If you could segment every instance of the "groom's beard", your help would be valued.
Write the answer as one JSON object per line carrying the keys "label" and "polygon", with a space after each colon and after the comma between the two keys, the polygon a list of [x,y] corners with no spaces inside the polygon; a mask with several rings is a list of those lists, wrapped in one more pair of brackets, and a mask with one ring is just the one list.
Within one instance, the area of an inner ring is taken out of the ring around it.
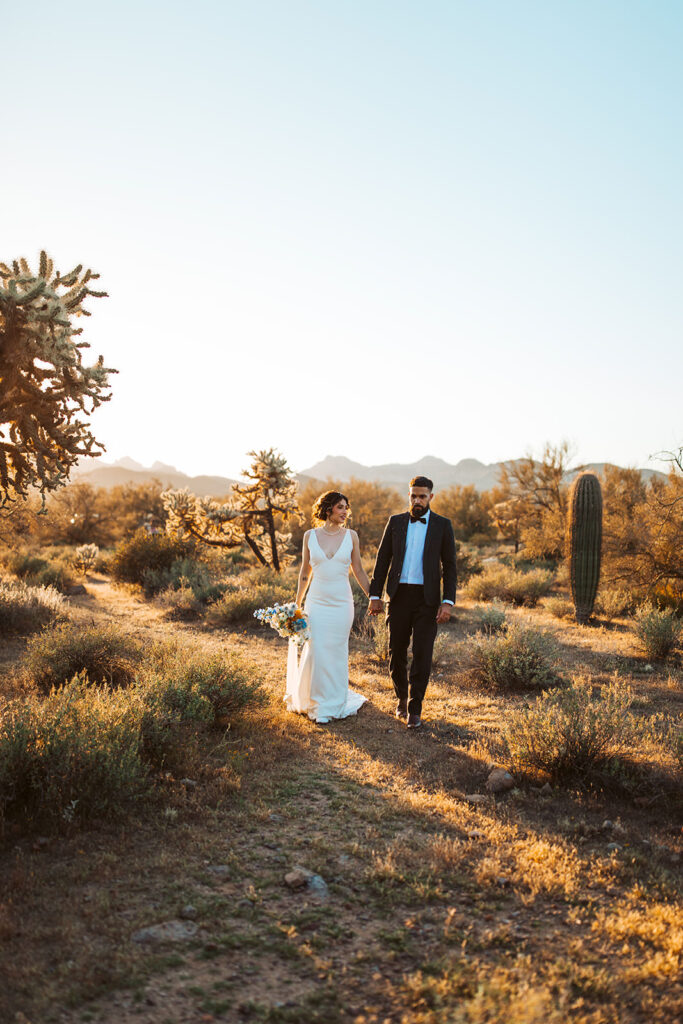
{"label": "groom's beard", "polygon": [[415,517],[422,517],[426,512],[428,508],[428,505],[419,505],[415,504],[410,506],[409,512]]}

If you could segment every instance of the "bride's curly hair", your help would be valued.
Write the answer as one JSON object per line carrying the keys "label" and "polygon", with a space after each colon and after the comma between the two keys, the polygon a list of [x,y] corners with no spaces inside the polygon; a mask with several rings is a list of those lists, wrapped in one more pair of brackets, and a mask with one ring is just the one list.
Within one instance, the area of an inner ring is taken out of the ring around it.
{"label": "bride's curly hair", "polygon": [[322,493],[316,500],[313,505],[311,519],[314,527],[321,526],[326,522],[333,508],[339,501],[344,500],[347,502],[348,510],[350,514],[350,505],[348,497],[341,492],[332,490]]}

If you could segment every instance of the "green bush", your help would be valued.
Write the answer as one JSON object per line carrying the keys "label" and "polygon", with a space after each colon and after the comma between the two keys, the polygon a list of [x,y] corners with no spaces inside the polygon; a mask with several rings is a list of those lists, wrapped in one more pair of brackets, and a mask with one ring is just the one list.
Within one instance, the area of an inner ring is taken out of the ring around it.
{"label": "green bush", "polygon": [[181,584],[178,589],[169,587],[156,596],[156,603],[165,610],[165,617],[172,620],[181,621],[194,621],[201,617],[204,611],[204,606],[201,601],[196,598],[192,588],[188,583],[181,580]]}
{"label": "green bush", "polygon": [[197,601],[203,604],[221,597],[227,586],[213,583],[207,566],[193,558],[185,557],[174,561],[170,567],[163,569],[147,569],[143,574],[143,587],[148,595],[156,594],[162,591],[185,588],[189,588]]}
{"label": "green bush", "polygon": [[575,678],[567,687],[543,693],[531,706],[509,713],[504,733],[504,738],[514,767],[523,770],[543,770],[556,779],[586,776],[595,770],[608,768],[620,758],[633,740],[635,733],[635,723],[629,711],[632,701],[631,693],[624,685],[616,680],[596,694],[588,681]]}
{"label": "green bush", "polygon": [[236,655],[207,655],[199,649],[167,643],[150,649],[135,681],[126,689],[92,683],[84,672],[49,693],[48,697],[15,701],[0,712],[0,823],[4,817],[18,818],[26,824],[37,822],[75,823],[97,816],[116,814],[149,791],[160,768],[184,770],[195,753],[204,758],[209,729],[266,704],[268,697],[255,676],[255,666]]}
{"label": "green bush", "polygon": [[481,574],[473,577],[466,586],[466,597],[479,601],[489,601],[497,599],[517,605],[534,607],[540,598],[550,590],[554,581],[553,574],[541,569],[533,569],[528,572],[522,572],[505,565],[488,565]]}
{"label": "green bush", "polygon": [[661,610],[652,605],[643,605],[636,614],[635,634],[640,648],[646,657],[655,660],[665,659],[675,646],[683,628],[683,621],[679,619],[673,610]]}
{"label": "green bush", "polygon": [[179,734],[189,722],[226,726],[237,716],[264,706],[269,698],[256,676],[255,666],[236,654],[207,654],[198,649],[178,644],[165,644],[152,648],[135,684],[145,708],[142,728],[143,746],[145,759],[157,767],[176,762],[178,757]]}
{"label": "green bush", "polygon": [[222,595],[208,607],[207,619],[213,626],[224,626],[243,620],[251,620],[256,609],[270,607],[276,603],[285,603],[294,599],[296,585],[291,575],[275,573],[271,570],[257,570],[244,573],[230,580],[228,587]]}
{"label": "green bush", "polygon": [[555,596],[547,599],[544,603],[543,607],[553,616],[560,619],[572,619],[576,616],[573,602],[567,598],[559,596]]}
{"label": "green bush", "polygon": [[478,616],[479,628],[483,633],[490,635],[501,632],[506,629],[507,625],[506,615],[505,611],[498,602],[494,602],[489,608],[479,608],[475,609]]}
{"label": "green bush", "polygon": [[10,572],[30,585],[36,587],[52,587],[64,595],[73,584],[73,580],[66,567],[58,561],[25,553],[16,553],[7,560],[7,567]]}
{"label": "green bush", "polygon": [[14,702],[4,711],[0,720],[0,817],[18,815],[28,822],[35,817],[67,822],[118,812],[126,803],[142,795],[146,787],[147,772],[140,756],[140,734],[141,706],[138,698],[129,692],[94,686],[83,676],[77,676],[63,687],[52,692],[47,698],[26,703]]}
{"label": "green bush", "polygon": [[30,577],[37,577],[42,571],[48,567],[49,562],[43,558],[23,552],[16,552],[10,556],[6,563],[8,570],[14,575],[21,579],[26,579]]}
{"label": "green bush", "polygon": [[475,680],[489,688],[499,690],[524,689],[538,689],[550,686],[557,682],[557,675],[554,668],[557,660],[557,648],[552,638],[547,634],[534,629],[511,624],[505,633],[491,636],[481,635],[470,639],[469,646],[472,662],[472,675]]}
{"label": "green bush", "polygon": [[168,580],[162,575],[166,571],[170,571],[175,562],[188,556],[191,552],[188,543],[173,538],[164,533],[151,534],[142,528],[118,545],[110,559],[110,571],[113,578],[118,581],[142,585],[148,593],[155,593],[154,586],[159,590],[168,585]]}
{"label": "green bush", "polygon": [[168,701],[168,694],[182,694],[201,701],[206,712],[198,717],[221,724],[233,716],[264,705],[267,701],[267,695],[255,677],[256,671],[254,664],[236,653],[207,653],[198,647],[176,643],[167,643],[150,649],[138,674],[138,684],[146,691],[165,695],[163,701]]}
{"label": "green bush", "polygon": [[84,626],[77,623],[68,622],[42,632],[29,640],[23,665],[24,675],[45,693],[55,686],[61,686],[77,674],[85,672],[90,680],[95,683],[106,682],[114,686],[127,685],[132,679],[142,654],[140,645],[114,625],[105,624]]}
{"label": "green bush", "polygon": [[36,631],[67,616],[66,604],[61,594],[51,587],[39,587],[31,586],[22,581],[0,581],[0,635],[23,634]]}
{"label": "green bush", "polygon": [[472,545],[465,545],[456,540],[456,560],[458,584],[461,586],[465,586],[471,578],[480,574],[483,570],[483,565],[479,557],[478,550]]}

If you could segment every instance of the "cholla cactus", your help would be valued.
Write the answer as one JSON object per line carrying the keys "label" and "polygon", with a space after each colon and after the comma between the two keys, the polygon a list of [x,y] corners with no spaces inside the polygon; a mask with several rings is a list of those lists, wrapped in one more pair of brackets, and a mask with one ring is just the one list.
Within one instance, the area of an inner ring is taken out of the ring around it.
{"label": "cholla cactus", "polygon": [[73,565],[76,570],[85,576],[89,570],[93,568],[99,555],[99,547],[95,544],[85,544],[76,548],[73,559]]}
{"label": "cholla cactus", "polygon": [[108,398],[108,376],[116,371],[105,367],[101,355],[92,366],[83,365],[81,351],[89,345],[75,340],[82,330],[73,326],[73,319],[91,314],[82,306],[87,297],[102,297],[107,293],[91,289],[90,283],[99,276],[79,265],[66,276],[54,271],[52,260],[41,251],[38,273],[34,275],[25,259],[14,261],[11,267],[0,262],[0,509],[17,498],[26,499],[31,488],[38,488],[43,498],[66,482],[71,470],[81,456],[99,456],[104,448],[91,433],[85,417]]}
{"label": "cholla cactus", "polygon": [[253,459],[252,465],[243,472],[249,483],[235,485],[228,501],[222,504],[211,499],[198,497],[187,490],[170,490],[163,493],[162,498],[167,515],[167,532],[184,537],[191,537],[210,545],[229,548],[247,544],[262,565],[271,565],[277,571],[292,561],[292,554],[283,554],[292,536],[276,529],[276,516],[285,524],[293,516],[300,521],[304,518],[297,504],[298,486],[284,457],[273,449],[264,451],[252,451],[248,453]]}

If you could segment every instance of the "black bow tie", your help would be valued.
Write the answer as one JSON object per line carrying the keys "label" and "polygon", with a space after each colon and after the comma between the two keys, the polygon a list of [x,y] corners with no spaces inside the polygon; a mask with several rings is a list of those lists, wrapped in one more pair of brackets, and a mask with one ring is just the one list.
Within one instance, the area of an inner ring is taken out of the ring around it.
{"label": "black bow tie", "polygon": [[410,517],[410,523],[421,523],[426,525],[427,519],[423,517],[414,517],[411,512]]}

